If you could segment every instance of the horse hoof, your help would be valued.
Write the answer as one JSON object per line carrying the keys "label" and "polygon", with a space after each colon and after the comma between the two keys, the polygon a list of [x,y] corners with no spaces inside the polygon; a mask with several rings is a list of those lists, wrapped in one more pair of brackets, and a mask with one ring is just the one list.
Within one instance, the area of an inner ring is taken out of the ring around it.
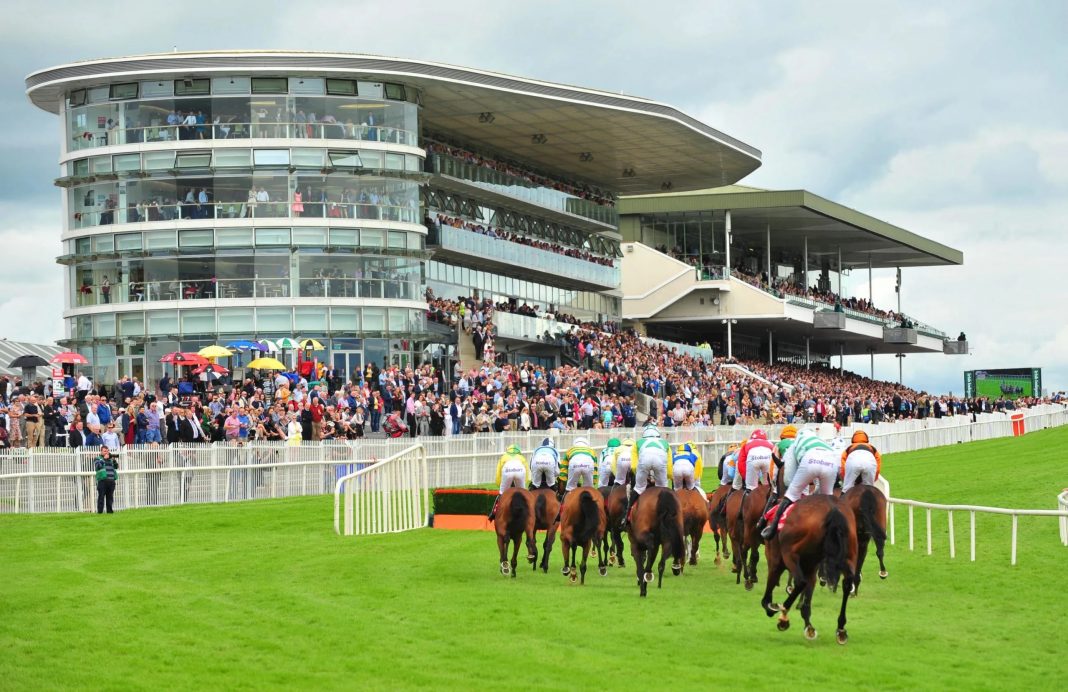
{"label": "horse hoof", "polygon": [[578,576],[576,572],[572,571],[568,576],[569,580],[571,584],[575,584],[578,580]]}
{"label": "horse hoof", "polygon": [[805,638],[810,641],[815,640],[818,636],[817,631],[811,626],[806,626],[804,633]]}
{"label": "horse hoof", "polygon": [[653,580],[653,573],[651,572],[646,572],[643,577],[645,582],[650,584]]}
{"label": "horse hoof", "polygon": [[609,555],[608,562],[609,566],[615,566],[617,562],[616,556],[614,553]]}
{"label": "horse hoof", "polygon": [[821,578],[820,577],[819,582],[820,587],[826,587],[827,583],[825,579]]}
{"label": "horse hoof", "polygon": [[784,619],[780,618],[777,623],[777,629],[780,631],[787,631],[790,626],[790,622],[788,619]]}
{"label": "horse hoof", "polygon": [[721,565],[721,558],[717,555],[714,559],[714,564],[717,566]]}
{"label": "horse hoof", "polygon": [[841,629],[836,631],[836,642],[841,645],[845,645],[848,640],[848,635],[845,629]]}
{"label": "horse hoof", "polygon": [[746,580],[745,583],[745,587],[744,587],[746,591],[752,591],[754,587],[754,582],[751,580]]}
{"label": "horse hoof", "polygon": [[565,565],[561,570],[561,574],[565,576],[569,575],[570,571],[569,567]]}
{"label": "horse hoof", "polygon": [[771,617],[774,613],[781,612],[782,608],[781,604],[773,603],[767,606],[767,611],[768,617]]}
{"label": "horse hoof", "polygon": [[788,585],[785,587],[785,591],[787,595],[791,595],[793,591],[793,589],[792,585]]}
{"label": "horse hoof", "polygon": [[508,576],[510,572],[510,567],[509,563],[505,562],[506,563],[501,563],[500,570],[502,575]]}
{"label": "horse hoof", "polygon": [[739,568],[737,565],[733,565],[731,568],[730,572],[733,574],[737,574],[739,572]]}
{"label": "horse hoof", "polygon": [[527,559],[528,563],[532,563],[531,564],[535,563],[536,559],[537,559],[535,555],[531,554],[528,554]]}
{"label": "horse hoof", "polygon": [[888,576],[888,572],[885,570],[880,570],[879,573],[879,577],[882,579],[886,579]]}
{"label": "horse hoof", "polygon": [[600,576],[604,577],[608,575],[608,570],[607,566],[602,566],[598,568],[598,572]]}

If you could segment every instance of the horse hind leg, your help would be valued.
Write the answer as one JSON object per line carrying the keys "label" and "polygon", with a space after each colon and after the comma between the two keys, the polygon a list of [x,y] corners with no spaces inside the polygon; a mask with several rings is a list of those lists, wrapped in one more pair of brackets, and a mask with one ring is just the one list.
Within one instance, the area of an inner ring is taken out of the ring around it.
{"label": "horse hind leg", "polygon": [[510,565],[507,558],[508,544],[508,537],[498,534],[497,539],[498,545],[500,562],[499,560],[500,571],[503,576],[508,576],[510,572]]}
{"label": "horse hind leg", "polygon": [[851,595],[855,597],[859,595],[859,589],[862,579],[862,568],[865,560],[869,545],[869,538],[865,536],[858,538],[857,563],[857,567],[855,577],[852,583]]}
{"label": "horse hind leg", "polygon": [[847,606],[851,589],[851,583],[853,579],[853,575],[847,573],[844,575],[843,594],[838,621],[837,620],[836,642],[841,645],[847,644],[848,636],[845,626],[847,620],[846,615]]}
{"label": "horse hind leg", "polygon": [[806,588],[802,597],[800,609],[804,621],[805,629],[804,634],[805,638],[811,641],[816,639],[818,634],[811,622],[811,613],[812,601],[815,588],[815,584],[810,573],[807,580]]}
{"label": "horse hind leg", "polygon": [[511,570],[511,576],[513,579],[517,577],[517,560],[521,542],[521,534],[517,534],[513,539],[513,548],[510,562]]}
{"label": "horse hind leg", "polygon": [[[576,561],[578,546],[572,542],[570,548],[569,571],[568,575],[570,583],[574,584],[578,580],[578,576],[576,568]],[[584,546],[584,552],[586,549]]]}
{"label": "horse hind leg", "polygon": [[580,575],[580,584],[584,586],[584,580],[587,569],[587,563],[588,557],[591,551],[591,547],[594,541],[585,543],[582,547],[582,556],[579,569]]}

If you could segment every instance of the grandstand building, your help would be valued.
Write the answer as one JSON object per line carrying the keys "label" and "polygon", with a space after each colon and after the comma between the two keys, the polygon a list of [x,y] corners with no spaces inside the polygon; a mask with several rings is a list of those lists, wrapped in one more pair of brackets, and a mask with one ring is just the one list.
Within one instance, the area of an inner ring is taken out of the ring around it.
{"label": "grandstand building", "polygon": [[[422,61],[334,53],[219,51],[135,56],[59,65],[27,76],[27,94],[34,105],[58,116],[62,124],[59,165],[66,306],[64,346],[87,355],[97,381],[108,383],[125,374],[155,380],[162,355],[237,339],[315,338],[327,348],[316,355],[350,377],[372,362],[406,363],[449,352],[458,335],[426,320],[428,290],[439,296],[476,295],[591,320],[618,321],[629,311],[621,274],[631,257],[650,256],[648,271],[667,277],[682,266],[632,234],[622,252],[618,197],[732,185],[760,166],[760,152],[664,104],[633,97]],[[542,338],[553,320],[502,314],[497,322],[498,348],[509,357],[558,358]],[[646,313],[652,324],[688,303],[681,286],[674,297]],[[693,275],[701,296],[740,294],[730,280],[708,290]],[[671,204],[637,198],[631,204]]]}
{"label": "grandstand building", "polygon": [[[701,190],[629,196],[621,200],[619,211],[623,253],[623,320],[652,337],[677,341],[710,341],[718,355],[800,364],[831,363],[833,356],[926,353],[967,353],[967,343],[913,318],[904,307],[873,304],[870,288],[873,269],[958,265],[964,260],[961,252],[803,190],[775,191],[733,185]],[[867,273],[869,295],[852,297],[843,291],[842,278],[856,272]]]}

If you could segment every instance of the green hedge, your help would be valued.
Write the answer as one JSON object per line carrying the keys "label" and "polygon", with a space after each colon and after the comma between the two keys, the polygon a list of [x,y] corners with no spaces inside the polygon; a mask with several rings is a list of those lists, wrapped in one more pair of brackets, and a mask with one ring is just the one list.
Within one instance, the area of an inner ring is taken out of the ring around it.
{"label": "green hedge", "polygon": [[498,494],[496,491],[489,490],[472,492],[453,492],[449,489],[442,489],[434,492],[434,514],[470,515],[488,515]]}

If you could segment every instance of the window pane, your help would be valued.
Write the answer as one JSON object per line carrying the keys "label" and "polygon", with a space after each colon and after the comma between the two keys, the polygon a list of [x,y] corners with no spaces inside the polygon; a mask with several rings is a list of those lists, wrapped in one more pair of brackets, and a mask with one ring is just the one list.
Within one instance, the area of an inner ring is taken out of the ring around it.
{"label": "window pane", "polygon": [[176,310],[169,310],[167,311],[150,311],[146,313],[148,326],[147,330],[149,335],[176,335],[179,333],[178,324],[178,314]]}
{"label": "window pane", "polygon": [[140,336],[144,335],[145,327],[144,313],[135,312],[133,313],[119,313],[118,320],[119,336]]}
{"label": "window pane", "polygon": [[361,246],[365,247],[382,248],[384,242],[383,231],[379,229],[362,229],[360,236]]}
{"label": "window pane", "polygon": [[210,79],[202,78],[204,79],[186,79],[174,81],[174,93],[178,96],[206,95],[210,94]]}
{"label": "window pane", "polygon": [[370,169],[380,169],[382,166],[382,156],[381,152],[373,150],[362,150],[360,153],[360,157],[363,167]]}
{"label": "window pane", "polygon": [[289,154],[289,150],[283,149],[271,149],[267,150],[261,149],[254,150],[254,164],[257,166],[288,166],[290,161]]}
{"label": "window pane", "polygon": [[331,317],[330,327],[333,332],[359,332],[359,310],[356,308],[332,308],[330,313]]}
{"label": "window pane", "polygon": [[294,245],[318,247],[326,247],[327,243],[327,228],[304,228],[298,227],[292,229],[292,241]]}
{"label": "window pane", "polygon": [[362,167],[363,165],[359,152],[330,151],[329,155],[331,166],[338,168],[355,168]]}
{"label": "window pane", "polygon": [[[73,175],[79,177],[87,176],[89,171],[89,159],[78,159],[73,162]],[[109,157],[100,157],[104,159]]]}
{"label": "window pane", "polygon": [[140,170],[140,154],[127,154],[125,155],[117,155],[113,157],[114,171],[135,171]]}
{"label": "window pane", "polygon": [[115,100],[123,100],[136,99],[138,95],[138,85],[135,81],[134,83],[113,84],[110,88],[110,99]]}
{"label": "window pane", "polygon": [[389,329],[391,333],[402,333],[408,331],[408,310],[396,308],[392,308],[388,310],[389,324]]}
{"label": "window pane", "polygon": [[94,252],[112,252],[114,249],[114,236],[110,234],[102,234],[104,235],[93,236],[92,243]]}
{"label": "window pane", "polygon": [[142,250],[142,239],[140,233],[129,233],[125,234],[120,234],[115,236],[115,241],[116,249],[121,251],[138,250]]}
{"label": "window pane", "polygon": [[330,230],[330,245],[337,247],[355,247],[359,245],[358,236],[358,229],[341,229],[335,228]]}
{"label": "window pane", "polygon": [[363,330],[367,332],[382,332],[385,328],[385,309],[381,308],[364,308],[362,311]]}
{"label": "window pane", "polygon": [[209,168],[211,160],[211,152],[179,152],[176,157],[176,168],[180,169],[187,168]]}
{"label": "window pane", "polygon": [[326,93],[332,95],[340,95],[357,96],[357,86],[355,80],[334,79],[326,79]]}
{"label": "window pane", "polygon": [[256,246],[277,246],[281,245],[286,246],[290,245],[290,228],[256,228],[255,232]]}
{"label": "window pane", "polygon": [[402,154],[386,153],[385,158],[385,168],[389,170],[404,170],[404,157]]}
{"label": "window pane", "polygon": [[253,230],[249,228],[221,228],[216,230],[216,246],[220,248],[229,247],[253,247]]}
{"label": "window pane", "polygon": [[384,86],[386,98],[394,100],[405,100],[405,89],[403,85],[398,84],[386,83]]}
{"label": "window pane", "polygon": [[424,235],[418,233],[407,233],[407,249],[412,250],[423,250]]}
{"label": "window pane", "polygon": [[216,95],[239,94],[246,94],[250,93],[250,77],[219,77],[212,79],[212,93]]}
{"label": "window pane", "polygon": [[388,247],[392,249],[404,249],[406,246],[406,242],[405,233],[402,231],[389,231],[388,240]]}
{"label": "window pane", "polygon": [[261,333],[268,332],[277,332],[290,333],[292,329],[291,312],[290,308],[265,308],[261,307],[256,309],[257,332]]}
{"label": "window pane", "polygon": [[247,149],[219,149],[214,152],[214,168],[235,168],[233,167],[247,168],[251,168],[251,150]]}
{"label": "window pane", "polygon": [[325,93],[325,81],[323,78],[303,77],[290,77],[288,85],[289,93],[293,94],[308,95],[321,95]]}
{"label": "window pane", "polygon": [[214,243],[214,234],[212,230],[184,230],[179,232],[179,247],[212,247]]}
{"label": "window pane", "polygon": [[422,171],[423,163],[419,156],[411,155],[405,155],[405,170],[411,172],[418,172]]}
{"label": "window pane", "polygon": [[103,314],[95,315],[93,320],[94,324],[94,335],[97,337],[115,337],[115,313]]}
{"label": "window pane", "polygon": [[185,310],[181,311],[181,316],[182,334],[210,334],[215,332],[215,314],[214,310],[208,309],[202,309],[198,310]]}
{"label": "window pane", "polygon": [[145,152],[143,155],[143,163],[145,171],[166,170],[174,169],[175,151],[156,151],[154,152]]}
{"label": "window pane", "polygon": [[251,92],[254,94],[283,94],[287,93],[288,83],[287,79],[283,77],[279,78],[269,77],[255,77],[251,79]]}
{"label": "window pane", "polygon": [[322,169],[324,158],[324,150],[320,149],[294,149],[291,155],[292,166]]}
{"label": "window pane", "polygon": [[168,80],[166,81],[144,81],[140,83],[140,94],[141,98],[156,98],[172,96],[174,92],[174,83]]}
{"label": "window pane", "polygon": [[327,331],[327,310],[325,307],[321,308],[295,308],[295,327],[296,332],[306,335],[313,332],[323,334]]}
{"label": "window pane", "polygon": [[80,107],[86,103],[86,89],[80,89],[70,92],[69,97],[69,107]]}
{"label": "window pane", "polygon": [[172,230],[168,231],[152,231],[144,233],[144,246],[146,250],[164,250],[176,248],[176,232]]}
{"label": "window pane", "polygon": [[218,310],[218,329],[219,333],[252,335],[255,331],[254,318],[254,313],[252,309],[246,308],[230,308]]}

